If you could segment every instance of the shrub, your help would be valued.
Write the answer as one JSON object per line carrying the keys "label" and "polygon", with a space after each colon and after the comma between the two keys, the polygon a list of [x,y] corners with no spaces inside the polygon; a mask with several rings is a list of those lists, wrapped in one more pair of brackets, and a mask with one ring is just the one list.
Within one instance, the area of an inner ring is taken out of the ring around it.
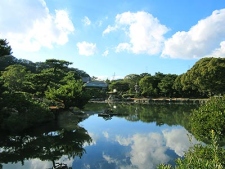
{"label": "shrub", "polygon": [[191,115],[190,118],[190,123],[192,132],[196,138],[202,141],[206,141],[211,138],[209,134],[211,130],[214,130],[216,134],[221,140],[224,135],[225,131],[225,97],[211,97],[209,101],[202,105],[197,109],[193,110]]}
{"label": "shrub", "polygon": [[173,169],[171,168],[181,169],[221,169],[225,167],[225,151],[224,149],[219,147],[217,143],[218,139],[215,133],[212,129],[211,134],[211,144],[204,146],[201,144],[200,143],[193,146],[186,152],[185,153],[184,158],[179,158],[176,160],[176,164],[174,168],[170,165],[160,164],[158,167],[158,169]]}
{"label": "shrub", "polygon": [[54,119],[54,116],[52,112],[50,112],[48,105],[44,104],[41,100],[36,99],[32,99],[31,95],[22,93],[11,93],[13,94],[6,93],[4,99],[5,106],[1,111],[2,120],[1,127],[3,129],[13,131],[21,131],[30,127],[38,125],[44,122],[46,122]]}

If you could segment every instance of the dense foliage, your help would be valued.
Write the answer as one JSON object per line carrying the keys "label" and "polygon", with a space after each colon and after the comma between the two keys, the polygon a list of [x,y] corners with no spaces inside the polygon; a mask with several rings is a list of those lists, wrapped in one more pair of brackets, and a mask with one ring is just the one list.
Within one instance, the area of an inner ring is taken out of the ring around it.
{"label": "dense foliage", "polygon": [[224,77],[225,71],[225,58],[202,58],[189,70],[187,72],[180,75],[172,74],[164,74],[157,71],[154,76],[148,73],[143,73],[139,75],[137,74],[130,74],[126,76],[122,79],[114,80],[109,83],[109,90],[117,89],[118,93],[125,94],[136,94],[135,85],[138,85],[139,89],[139,96],[146,97],[191,97],[200,98],[211,97],[209,96],[224,94],[225,92],[225,81]]}
{"label": "dense foliage", "polygon": [[74,107],[83,108],[83,106],[87,103],[89,99],[89,95],[85,92],[83,90],[83,83],[82,81],[78,81],[75,80],[67,82],[67,84],[63,85],[56,89],[57,88],[49,88],[49,89],[45,94],[47,98],[59,101],[61,101],[64,103],[64,107],[65,109],[69,109],[70,107]]}
{"label": "dense foliage", "polygon": [[7,55],[11,55],[12,54],[12,50],[10,45],[9,44],[6,39],[0,39],[0,57]]}
{"label": "dense foliage", "polygon": [[32,99],[29,94],[19,93],[10,93],[12,94],[5,93],[4,95],[3,93],[4,101],[4,105],[1,110],[0,117],[0,125],[1,123],[0,129],[9,130],[15,132],[21,131],[29,127],[32,127],[42,123],[53,119],[54,117],[53,113],[49,111],[49,106],[41,101],[42,100]]}
{"label": "dense foliage", "polygon": [[33,63],[32,61],[17,59],[11,55],[12,51],[7,41],[0,39],[0,58],[1,64],[0,68],[1,72],[0,79],[0,128],[13,131],[20,131],[47,121],[54,119],[54,115],[50,110],[50,106],[54,106],[61,105],[60,108],[67,109],[74,107],[83,108],[88,101],[90,97],[83,87],[82,76],[89,76],[83,71],[68,67],[73,63],[63,60],[49,59],[44,62]]}
{"label": "dense foliage", "polygon": [[[225,151],[224,147],[219,147],[219,142],[224,145],[225,123],[225,96],[221,97],[211,97],[209,101],[202,105],[198,108],[193,110],[190,116],[189,121],[193,135],[199,140],[208,143],[210,139],[212,144],[205,145],[201,144],[197,144],[192,147],[187,151],[182,159],[177,159],[175,168],[179,169],[200,168],[217,169],[221,169],[225,167]],[[169,165],[163,165],[163,164],[158,167],[160,169],[172,169],[173,167]]]}
{"label": "dense foliage", "polygon": [[197,138],[203,141],[204,141],[210,138],[208,133],[212,130],[214,130],[219,137],[219,138],[223,138],[225,135],[225,96],[223,97],[212,97],[206,104],[202,105],[197,109],[194,110],[191,115],[191,119],[190,123],[192,131],[192,132],[195,136]]}
{"label": "dense foliage", "polygon": [[203,58],[196,62],[194,66],[184,74],[182,76],[181,74],[180,82],[182,86],[183,90],[194,90],[198,92],[202,95],[208,95],[210,96],[216,94],[224,94],[225,92],[225,81],[224,77],[225,71],[225,58]]}
{"label": "dense foliage", "polygon": [[176,164],[174,168],[170,165],[166,165],[162,164],[158,166],[158,169],[173,169],[171,168],[180,169],[223,169],[225,166],[225,152],[224,148],[220,148],[217,143],[217,138],[215,133],[212,129],[211,134],[211,144],[204,146],[203,145],[199,143],[199,144],[194,145],[186,152],[185,153],[184,158],[179,158],[176,160]]}

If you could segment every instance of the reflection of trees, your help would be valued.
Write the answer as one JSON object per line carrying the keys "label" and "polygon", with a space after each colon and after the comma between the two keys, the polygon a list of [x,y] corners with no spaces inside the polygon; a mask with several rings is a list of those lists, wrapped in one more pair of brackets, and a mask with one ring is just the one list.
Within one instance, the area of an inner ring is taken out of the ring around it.
{"label": "reflection of trees", "polygon": [[85,129],[75,124],[73,130],[68,130],[57,128],[54,130],[42,132],[29,133],[18,135],[10,135],[4,134],[6,135],[0,134],[0,146],[2,150],[0,153],[0,163],[8,163],[10,162],[15,163],[20,161],[23,165],[25,159],[29,159],[38,158],[41,160],[45,160],[52,161],[54,166],[54,161],[59,159],[64,155],[68,155],[68,157],[73,157],[77,156],[81,157],[85,151],[83,147],[84,143],[91,143],[91,138]]}
{"label": "reflection of trees", "polygon": [[[199,107],[201,105],[195,104],[142,104],[127,104],[129,103],[119,104],[113,103],[112,105],[104,104],[90,104],[88,105],[88,109],[92,109],[93,106],[95,111],[100,111],[109,107],[111,108],[115,106],[117,107],[112,111],[115,112],[115,116],[120,117],[132,122],[141,121],[147,123],[151,123],[155,122],[157,124],[156,125],[160,126],[165,124],[170,126],[175,125],[180,125],[184,127],[187,131],[193,134],[196,134],[191,130],[191,126],[190,117],[192,110],[193,110]],[[224,137],[219,141],[220,145],[225,145],[225,137]],[[201,140],[206,143],[210,140]],[[203,124],[204,126],[204,122],[203,120]],[[197,132],[200,130],[196,130]]]}
{"label": "reflection of trees", "polygon": [[[189,117],[191,110],[198,107],[200,105],[190,104],[148,104],[144,105],[136,104],[114,104],[117,108],[112,111],[116,114],[115,116],[124,118],[128,120],[129,121],[140,121],[148,123],[155,122],[158,126],[166,124],[170,126],[173,125],[181,125],[185,127],[186,128],[190,128],[189,121]],[[96,111],[100,111],[105,109],[109,107],[113,107],[112,105],[104,104],[89,104],[86,109],[92,109],[92,108]]]}
{"label": "reflection of trees", "polygon": [[192,109],[197,107],[199,105],[187,104],[160,104],[136,105],[118,104],[117,106],[117,110],[116,110],[119,115],[124,117],[129,121],[140,121],[148,123],[152,122],[156,122],[156,125],[161,125],[166,124],[171,126],[172,125],[181,125],[185,127],[185,128],[189,126],[188,122],[189,116],[190,113]]}

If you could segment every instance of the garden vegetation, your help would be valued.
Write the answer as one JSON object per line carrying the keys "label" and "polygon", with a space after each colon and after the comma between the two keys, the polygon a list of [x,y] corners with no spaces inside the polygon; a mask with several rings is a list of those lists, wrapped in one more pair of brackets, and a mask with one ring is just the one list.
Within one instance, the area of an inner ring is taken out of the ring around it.
{"label": "garden vegetation", "polygon": [[[158,72],[153,75],[147,73],[126,75],[123,79],[111,80],[113,81],[106,80],[109,86],[109,90],[116,89],[121,98],[127,98],[136,96],[147,97],[181,97],[210,98],[208,102],[197,109],[193,110],[190,116],[190,129],[194,136],[200,141],[206,143],[194,145],[186,152],[183,158],[177,159],[175,166],[165,165],[163,164],[158,166],[159,169],[169,169],[173,168],[182,169],[197,168],[220,169],[225,167],[225,153],[224,148],[221,148],[219,143],[223,143],[225,128],[225,97],[221,97],[225,92],[225,58],[202,58],[191,69],[181,75],[169,74],[165,74]],[[44,62],[38,62],[34,63],[28,60],[18,59],[12,56],[12,50],[6,39],[0,39],[0,99],[0,129],[12,131],[21,131],[26,129],[54,119],[54,113],[50,111],[50,107],[54,107],[64,109],[69,109],[75,107],[82,109],[92,96],[106,97],[106,92],[101,90],[95,89],[85,90],[81,77],[90,77],[87,73],[81,70],[70,67],[72,63],[64,60],[49,59]],[[134,85],[138,85],[139,91],[135,90]]]}
{"label": "garden vegetation", "polygon": [[49,59],[44,62],[33,63],[33,62],[25,60],[19,60],[12,56],[12,52],[11,48],[6,40],[0,38],[0,60],[1,64],[0,68],[1,72],[0,81],[0,129],[15,131],[20,131],[41,124],[41,123],[50,121],[54,119],[54,115],[52,111],[50,111],[50,107],[59,108],[65,110],[74,107],[83,108],[88,101],[90,97],[88,93],[83,87],[82,76],[87,76],[86,72],[73,68],[68,67],[73,63],[63,60]]}
{"label": "garden vegetation", "polygon": [[[178,159],[177,158],[175,168],[170,165],[166,165],[162,164],[158,166],[158,169],[173,169],[171,168],[180,169],[223,169],[225,166],[225,152],[224,146],[225,122],[225,96],[223,97],[211,97],[209,101],[202,105],[198,108],[193,110],[190,116],[190,120],[189,122],[191,127],[191,131],[193,134],[201,143],[194,145],[185,153],[184,157]],[[207,144],[203,144],[203,142],[206,143]]]}

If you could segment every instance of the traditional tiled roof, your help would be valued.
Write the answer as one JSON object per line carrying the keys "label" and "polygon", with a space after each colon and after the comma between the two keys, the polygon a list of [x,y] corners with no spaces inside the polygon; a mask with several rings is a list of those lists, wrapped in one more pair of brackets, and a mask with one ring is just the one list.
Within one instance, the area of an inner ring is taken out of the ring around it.
{"label": "traditional tiled roof", "polygon": [[91,81],[84,84],[85,87],[90,87],[103,88],[107,88],[108,86],[108,84],[103,81]]}
{"label": "traditional tiled roof", "polygon": [[85,83],[89,82],[90,80],[91,82],[91,77],[87,76],[88,77],[82,77],[82,81]]}

